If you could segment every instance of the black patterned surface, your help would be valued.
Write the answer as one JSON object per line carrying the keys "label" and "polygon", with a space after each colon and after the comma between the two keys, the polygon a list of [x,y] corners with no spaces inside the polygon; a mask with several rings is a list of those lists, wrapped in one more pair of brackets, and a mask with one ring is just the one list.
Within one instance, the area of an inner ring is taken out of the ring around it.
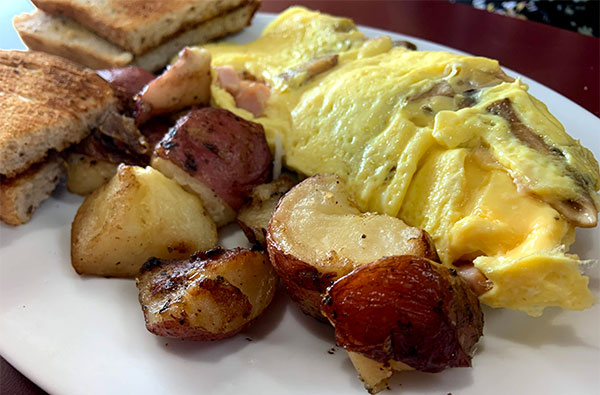
{"label": "black patterned surface", "polygon": [[600,11],[600,2],[597,0],[555,1],[545,0],[513,1],[481,0],[450,0],[453,2],[472,5],[476,8],[481,9],[500,14],[547,24],[573,31],[590,36],[599,37]]}

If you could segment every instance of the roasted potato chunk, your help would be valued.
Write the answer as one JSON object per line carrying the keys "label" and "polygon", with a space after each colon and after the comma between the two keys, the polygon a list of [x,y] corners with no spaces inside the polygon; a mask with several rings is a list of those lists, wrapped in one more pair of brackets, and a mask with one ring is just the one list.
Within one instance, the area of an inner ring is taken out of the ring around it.
{"label": "roasted potato chunk", "polygon": [[145,87],[136,97],[136,105],[135,116],[137,124],[141,125],[154,116],[172,113],[187,107],[195,105],[208,105],[210,101],[210,90],[211,76],[210,69],[211,55],[206,49],[185,47],[180,52],[176,61],[171,65],[159,76],[148,83]]}
{"label": "roasted potato chunk", "polygon": [[193,109],[178,120],[176,124],[156,147],[152,165],[164,174],[180,183],[184,188],[199,195],[213,220],[220,226],[234,220],[237,211],[243,206],[252,190],[255,186],[269,182],[272,175],[272,157],[264,133],[262,125],[242,119],[229,111],[217,108]]}
{"label": "roasted potato chunk", "polygon": [[67,170],[67,189],[72,193],[83,195],[88,195],[111,179],[116,174],[118,165],[104,160],[94,158],[87,155],[76,153],[70,153],[66,156]]}
{"label": "roasted potato chunk", "polygon": [[[394,366],[391,362],[400,363],[401,369],[410,368],[427,372],[438,372],[449,367],[471,367],[471,357],[476,343],[483,332],[483,316],[477,297],[455,270],[421,257],[404,255],[386,257],[356,269],[333,284],[328,290],[323,300],[322,311],[335,328],[336,343],[351,352],[357,353],[376,362],[370,365],[354,354],[352,359],[368,389],[373,392],[379,390]],[[378,365],[381,369],[373,369]]]}
{"label": "roasted potato chunk", "polygon": [[205,208],[216,225],[220,227],[229,223],[235,218],[236,214],[234,210],[214,191],[197,179],[193,177],[183,170],[170,160],[164,159],[158,156],[154,156],[151,162],[151,166],[166,176],[175,181],[187,191],[196,194],[202,201]]}
{"label": "roasted potato chunk", "polygon": [[436,260],[437,255],[430,237],[425,231],[408,226],[398,218],[370,213],[361,213],[349,197],[343,181],[335,175],[316,175],[305,180],[290,190],[279,202],[269,224],[266,240],[271,261],[293,300],[297,302],[304,312],[318,319],[324,320],[320,310],[321,296],[334,281],[357,267],[374,261],[384,256],[412,254]]}
{"label": "roasted potato chunk", "polygon": [[270,183],[256,186],[251,192],[249,202],[239,210],[236,220],[239,225],[250,242],[263,248],[266,249],[266,241],[265,237],[269,221],[278,202],[281,197],[298,182],[298,177],[291,173],[284,173],[276,180]]}
{"label": "roasted potato chunk", "polygon": [[216,249],[194,254],[189,259],[168,261],[152,258],[145,263],[137,279],[137,286],[140,292],[139,297],[148,330],[156,335],[189,340],[215,340],[231,337],[245,328],[264,311],[273,299],[278,283],[278,278],[269,261],[266,253],[257,251],[238,248],[232,250]]}
{"label": "roasted potato chunk", "polygon": [[115,176],[106,184],[87,197],[77,212],[71,228],[71,255],[72,265],[79,274],[96,275],[114,277],[135,277],[146,260],[151,257],[166,259],[187,257],[192,252],[213,247],[217,241],[216,226],[205,211],[199,198],[185,191],[176,183],[150,167],[144,168],[124,165],[120,165]]}

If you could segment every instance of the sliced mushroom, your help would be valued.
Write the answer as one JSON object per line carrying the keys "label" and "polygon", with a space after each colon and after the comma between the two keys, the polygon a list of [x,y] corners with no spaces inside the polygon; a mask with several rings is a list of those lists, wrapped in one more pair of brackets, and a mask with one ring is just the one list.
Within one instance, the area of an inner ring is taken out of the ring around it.
{"label": "sliced mushroom", "polygon": [[[596,226],[598,213],[595,205],[589,193],[586,189],[577,173],[567,165],[565,165],[565,170],[570,177],[580,186],[581,190],[580,196],[575,200],[564,200],[554,197],[542,197],[543,199],[574,225],[587,228]],[[513,107],[509,98],[497,101],[489,105],[486,110],[491,113],[499,116],[506,120],[510,126],[511,133],[526,145],[540,153],[546,155],[552,155],[559,159],[563,159],[564,155],[559,148],[548,145],[541,136],[537,134],[520,120]]]}
{"label": "sliced mushroom", "polygon": [[439,82],[432,87],[428,90],[415,96],[409,97],[407,101],[417,101],[432,97],[439,96],[443,96],[452,98],[455,96],[455,92],[452,87],[447,81],[444,80]]}
{"label": "sliced mushroom", "polygon": [[499,116],[503,118],[509,123],[512,134],[529,147],[543,154],[553,154],[556,152],[550,149],[542,137],[537,134],[531,129],[521,122],[512,105],[510,99],[507,98],[497,101],[488,106],[486,110],[491,113]]}
{"label": "sliced mushroom", "polygon": [[417,50],[417,46],[413,43],[405,40],[394,40],[393,43],[394,47],[403,47],[410,50]]}
{"label": "sliced mushroom", "polygon": [[547,202],[555,209],[576,226],[586,228],[591,228],[597,226],[597,211],[594,203],[589,194],[586,192],[576,200],[547,199]]}
{"label": "sliced mushroom", "polygon": [[137,154],[147,154],[149,150],[149,146],[145,138],[136,126],[134,121],[132,118],[121,115],[115,112],[107,112],[102,119],[99,127],[98,128],[101,133],[123,143],[130,150]]}
{"label": "sliced mushroom", "polygon": [[294,81],[299,86],[303,84],[318,75],[334,67],[338,64],[338,55],[334,54],[316,58],[298,67],[280,74],[280,77],[287,81]]}

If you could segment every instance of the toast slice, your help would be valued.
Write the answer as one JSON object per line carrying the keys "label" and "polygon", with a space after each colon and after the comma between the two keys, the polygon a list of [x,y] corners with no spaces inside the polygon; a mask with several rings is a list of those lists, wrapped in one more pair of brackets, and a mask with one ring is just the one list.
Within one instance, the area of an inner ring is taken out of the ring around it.
{"label": "toast slice", "polygon": [[160,45],[182,32],[188,30],[192,27],[242,5],[249,0],[180,0],[158,1],[136,0],[31,0],[36,7],[52,15],[68,17],[76,21],[101,36],[136,55],[140,55],[155,47]]}
{"label": "toast slice", "polygon": [[117,68],[132,64],[151,71],[156,71],[164,68],[175,55],[185,46],[201,44],[239,31],[250,24],[253,16],[259,5],[257,1],[250,1],[236,9],[208,20],[182,33],[166,42],[138,57],[101,37],[73,20],[63,17],[54,16],[39,10],[29,13],[22,14],[14,18],[13,23],[22,40],[30,49],[59,55],[94,69]]}
{"label": "toast slice", "polygon": [[117,101],[111,86],[94,72],[65,59],[41,52],[7,51],[2,50],[0,54],[0,104],[6,119],[0,127],[0,174],[9,178],[19,174],[33,164],[43,161],[50,150],[61,151],[71,145],[77,143],[89,134],[91,129],[97,126],[107,111],[116,111]]}
{"label": "toast slice", "polygon": [[133,55],[90,31],[71,19],[51,15],[39,10],[35,10],[31,13],[26,13],[16,16],[13,20],[14,27],[27,47],[32,50],[45,52],[60,56],[94,69],[120,68],[129,65],[133,60]]}
{"label": "toast slice", "polygon": [[188,46],[200,45],[210,41],[215,40],[240,31],[251,23],[254,14],[260,5],[260,1],[251,1],[234,10],[211,19],[184,32],[161,45],[142,55],[135,58],[132,64],[151,71],[156,71],[161,69],[168,64],[171,60],[183,47]]}
{"label": "toast slice", "polygon": [[12,225],[20,225],[28,222],[31,218],[35,209],[46,199],[47,199],[61,180],[66,177],[66,172],[64,161],[57,155],[53,155],[49,160],[32,166],[26,171],[16,177],[10,178],[1,177],[0,182],[0,219],[6,223]]}

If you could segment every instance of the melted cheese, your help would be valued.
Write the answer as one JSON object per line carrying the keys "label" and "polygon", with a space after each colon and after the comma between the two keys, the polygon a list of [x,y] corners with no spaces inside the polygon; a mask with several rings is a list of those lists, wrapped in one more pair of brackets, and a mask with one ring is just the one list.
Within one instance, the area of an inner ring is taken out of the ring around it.
{"label": "melted cheese", "polygon": [[[598,203],[599,171],[592,154],[570,137],[543,104],[528,94],[526,85],[505,75],[495,60],[440,52],[424,52],[395,47],[389,36],[367,40],[349,20],[324,15],[301,8],[291,8],[268,26],[257,41],[244,45],[220,44],[206,46],[213,56],[212,66],[233,66],[238,72],[247,71],[265,81],[272,91],[264,116],[256,119],[247,111],[237,108],[231,95],[219,87],[215,73],[212,87],[213,103],[264,125],[268,142],[273,146],[276,135],[283,142],[285,165],[304,174],[335,173],[344,178],[360,208],[400,217],[410,225],[424,228],[432,235],[443,263],[450,264],[461,259],[470,259],[494,284],[494,288],[480,298],[493,307],[506,307],[537,315],[548,305],[580,310],[592,305],[594,299],[587,287],[587,278],[579,273],[577,257],[564,254],[573,240],[574,227],[542,199],[548,196],[569,200],[588,192]],[[490,105],[504,98],[509,100],[520,120],[543,138],[544,143],[561,151],[562,157],[540,153],[517,138],[507,120],[487,110]],[[312,78],[300,73],[291,79],[284,76],[315,58],[338,54],[337,66]]]}

